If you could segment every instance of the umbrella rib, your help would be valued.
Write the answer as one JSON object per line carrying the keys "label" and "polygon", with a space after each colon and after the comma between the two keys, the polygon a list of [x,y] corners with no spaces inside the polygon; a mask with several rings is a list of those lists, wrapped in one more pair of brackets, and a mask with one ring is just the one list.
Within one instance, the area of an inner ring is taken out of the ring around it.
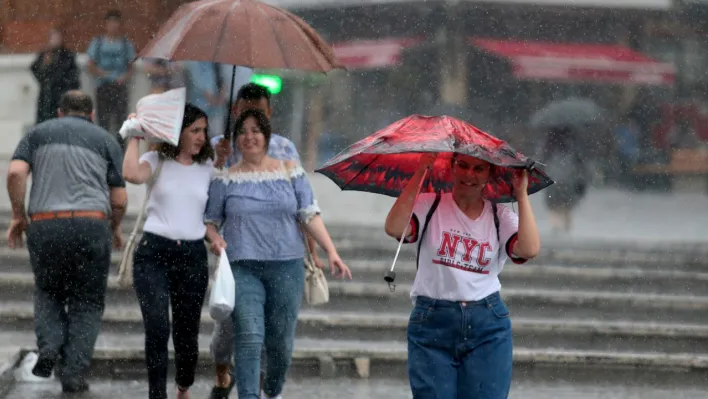
{"label": "umbrella rib", "polygon": [[216,62],[216,58],[219,51],[221,47],[221,43],[225,34],[228,21],[231,13],[237,5],[241,3],[241,0],[238,0],[233,2],[230,9],[228,13],[225,13],[224,19],[223,23],[221,27],[221,31],[215,44],[214,51],[212,58],[212,62]]}
{"label": "umbrella rib", "polygon": [[360,175],[372,164],[378,159],[381,154],[376,154],[376,155],[372,160],[359,170],[355,176],[353,177],[342,186],[342,190],[343,190]]}
{"label": "umbrella rib", "polygon": [[253,42],[252,38],[253,34],[252,24],[253,22],[250,16],[250,10],[248,7],[244,7],[244,12],[246,15],[245,21],[246,20],[248,25],[247,29],[244,29],[245,32],[248,32],[249,38],[243,41],[244,46],[248,46],[248,50],[247,52],[249,60],[247,66],[254,68],[255,66],[255,58],[253,52]]}
{"label": "umbrella rib", "polygon": [[[277,33],[277,31],[273,26],[271,19],[267,14],[266,16],[266,20],[268,21],[268,25],[274,36],[276,40],[275,40],[280,52],[283,63],[285,64],[288,69],[291,69],[291,65],[288,59],[286,59],[286,53],[284,48],[281,43],[279,36]],[[265,11],[260,11],[263,12]]]}

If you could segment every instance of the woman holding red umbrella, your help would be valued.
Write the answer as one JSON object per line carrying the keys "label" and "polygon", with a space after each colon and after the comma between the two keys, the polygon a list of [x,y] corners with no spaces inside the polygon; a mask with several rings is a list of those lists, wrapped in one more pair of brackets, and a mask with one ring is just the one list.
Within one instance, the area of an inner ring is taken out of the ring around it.
{"label": "woman holding red umbrella", "polygon": [[407,331],[409,379],[414,398],[451,398],[500,399],[508,397],[512,372],[512,338],[509,312],[500,295],[501,286],[498,276],[508,258],[519,265],[538,255],[540,248],[539,235],[527,192],[529,182],[527,170],[515,169],[512,179],[513,192],[518,204],[518,215],[505,206],[497,206],[485,198],[483,192],[489,192],[488,184],[502,169],[478,158],[456,153],[447,167],[451,168],[452,192],[441,194],[425,192],[418,195],[421,184],[435,162],[436,153],[427,153],[421,157],[419,168],[406,185],[388,215],[385,226],[388,235],[399,238],[405,234],[405,243],[419,243],[418,272],[410,293],[415,305],[411,314]]}

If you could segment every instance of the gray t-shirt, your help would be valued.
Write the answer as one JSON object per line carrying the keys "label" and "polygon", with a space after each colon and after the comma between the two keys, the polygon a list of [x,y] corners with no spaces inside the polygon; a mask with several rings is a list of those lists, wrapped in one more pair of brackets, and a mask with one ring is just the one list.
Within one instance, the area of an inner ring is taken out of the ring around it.
{"label": "gray t-shirt", "polygon": [[40,212],[70,210],[96,210],[110,214],[110,187],[126,187],[122,174],[122,152],[116,139],[99,126],[84,118],[70,116],[65,118],[52,119],[37,125],[20,141],[11,159],[24,161],[30,164],[32,176],[32,184],[28,209],[29,215]]}

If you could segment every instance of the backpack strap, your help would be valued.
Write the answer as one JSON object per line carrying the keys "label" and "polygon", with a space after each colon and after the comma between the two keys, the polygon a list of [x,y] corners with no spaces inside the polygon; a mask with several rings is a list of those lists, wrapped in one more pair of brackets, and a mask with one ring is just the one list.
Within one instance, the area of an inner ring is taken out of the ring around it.
{"label": "backpack strap", "polygon": [[494,221],[496,232],[497,237],[500,247],[500,251],[503,245],[500,241],[500,221],[498,215],[498,208],[496,203],[492,202],[492,208]]}
{"label": "backpack strap", "polygon": [[416,260],[416,267],[418,270],[419,259],[422,242],[428,227],[430,221],[434,213],[438,206],[441,199],[441,194],[438,192],[433,203],[426,216],[423,227],[420,234],[418,238],[418,242]]}
{"label": "backpack strap", "polygon": [[103,43],[103,35],[98,35],[96,39],[97,39],[96,48],[96,58],[94,61],[96,65],[100,68],[101,51]]}
{"label": "backpack strap", "polygon": [[128,49],[130,48],[130,44],[128,39],[127,36],[123,36],[122,39],[122,50],[126,67],[130,65],[130,63],[135,60],[133,60],[128,58]]}

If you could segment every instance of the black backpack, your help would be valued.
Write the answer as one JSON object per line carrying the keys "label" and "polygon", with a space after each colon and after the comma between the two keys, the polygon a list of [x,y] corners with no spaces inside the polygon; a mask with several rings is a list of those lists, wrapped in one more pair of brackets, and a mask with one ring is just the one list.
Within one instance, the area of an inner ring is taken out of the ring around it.
{"label": "black backpack", "polygon": [[[434,213],[438,206],[441,199],[441,194],[438,192],[432,205],[426,216],[421,234],[418,238],[417,252],[416,259],[416,268],[418,268],[421,245],[426,232],[430,221]],[[492,208],[497,237],[498,241],[500,241],[500,237],[499,230],[500,223],[498,215],[498,208],[496,203],[492,202]],[[500,244],[501,247],[501,241]]]}

